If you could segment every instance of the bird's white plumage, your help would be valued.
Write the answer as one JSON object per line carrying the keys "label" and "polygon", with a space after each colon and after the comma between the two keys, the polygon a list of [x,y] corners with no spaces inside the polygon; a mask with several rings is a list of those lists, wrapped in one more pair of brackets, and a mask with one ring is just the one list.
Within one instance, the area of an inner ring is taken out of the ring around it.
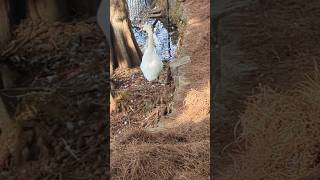
{"label": "bird's white plumage", "polygon": [[163,64],[160,58],[156,52],[153,42],[153,36],[152,27],[149,25],[144,25],[143,28],[143,30],[147,32],[148,36],[148,43],[143,55],[142,60],[140,67],[142,71],[145,78],[149,81],[155,80],[159,75],[163,68]]}
{"label": "bird's white plumage", "polygon": [[[153,33],[154,44],[159,45],[160,43],[158,38],[156,34],[157,33]],[[155,30],[156,32],[156,27]]]}

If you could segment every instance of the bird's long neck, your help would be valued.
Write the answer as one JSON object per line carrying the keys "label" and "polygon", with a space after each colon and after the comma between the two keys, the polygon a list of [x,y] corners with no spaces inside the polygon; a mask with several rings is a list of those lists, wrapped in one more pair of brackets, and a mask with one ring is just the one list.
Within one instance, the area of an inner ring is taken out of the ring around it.
{"label": "bird's long neck", "polygon": [[149,49],[150,48],[154,48],[154,44],[153,33],[152,32],[148,32],[147,49],[148,48]]}

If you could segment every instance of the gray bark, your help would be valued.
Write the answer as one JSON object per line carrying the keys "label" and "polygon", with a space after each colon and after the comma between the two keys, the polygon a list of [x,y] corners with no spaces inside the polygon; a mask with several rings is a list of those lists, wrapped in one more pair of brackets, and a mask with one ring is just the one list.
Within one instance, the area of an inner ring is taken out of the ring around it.
{"label": "gray bark", "polygon": [[11,36],[10,29],[9,9],[9,1],[7,0],[0,0],[0,48],[2,48],[9,40]]}

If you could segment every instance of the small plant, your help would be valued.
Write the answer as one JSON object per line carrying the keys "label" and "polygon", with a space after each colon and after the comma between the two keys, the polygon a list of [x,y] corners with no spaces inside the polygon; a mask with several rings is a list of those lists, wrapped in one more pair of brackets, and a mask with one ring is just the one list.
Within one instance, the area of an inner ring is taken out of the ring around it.
{"label": "small plant", "polygon": [[131,95],[131,93],[127,91],[122,91],[124,92],[121,92],[115,97],[116,101],[128,101],[130,99]]}
{"label": "small plant", "polygon": [[146,101],[145,102],[143,108],[143,112],[146,112],[144,113],[151,111],[153,109],[154,105],[154,103],[150,100]]}

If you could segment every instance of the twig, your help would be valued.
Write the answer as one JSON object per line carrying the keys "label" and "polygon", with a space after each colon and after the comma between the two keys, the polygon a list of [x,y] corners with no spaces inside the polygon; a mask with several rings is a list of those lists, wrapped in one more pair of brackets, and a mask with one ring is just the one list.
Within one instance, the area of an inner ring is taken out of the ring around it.
{"label": "twig", "polygon": [[130,110],[134,113],[134,112],[133,108],[129,105]]}
{"label": "twig", "polygon": [[[1,94],[7,97],[12,98],[21,98],[27,96],[38,94],[40,93],[45,94],[51,94],[53,91],[51,89],[47,88],[11,88],[7,89],[4,89],[0,90],[0,94]],[[7,94],[6,92],[11,92],[9,91],[13,92],[11,91],[32,91],[30,92],[28,92],[24,94],[12,95]],[[39,91],[37,92],[32,92],[33,91]],[[45,92],[40,92],[43,91]]]}
{"label": "twig", "polygon": [[32,92],[24,94],[16,95],[8,95],[7,93],[1,92],[3,93],[0,93],[1,94],[7,97],[12,98],[20,98],[33,95],[40,94],[52,94],[49,92]]}
{"label": "twig", "polygon": [[64,138],[61,138],[61,139],[63,142],[65,146],[65,149],[79,162],[80,162],[80,160],[75,154],[72,150],[71,148],[67,143]]}
{"label": "twig", "polygon": [[59,50],[59,49],[56,44],[54,40],[51,38],[50,37],[50,41],[53,45],[55,49],[55,50]]}
{"label": "twig", "polygon": [[78,180],[82,179],[87,180],[91,178],[93,176],[81,177],[72,176],[72,179],[80,179]]}
{"label": "twig", "polygon": [[[42,31],[35,32],[35,34],[30,36],[25,36],[26,38],[21,41],[16,43],[12,46],[8,48],[1,52],[1,56],[8,56],[10,53],[13,54],[19,49],[29,42],[29,41],[33,39],[37,36],[41,34],[47,32],[44,30],[40,30]],[[32,34],[32,29],[31,32]]]}
{"label": "twig", "polygon": [[159,20],[157,18],[152,25],[153,29]]}
{"label": "twig", "polygon": [[152,14],[147,17],[149,18],[161,18],[165,16],[162,14]]}
{"label": "twig", "polygon": [[0,90],[4,92],[11,91],[45,91],[49,92],[52,91],[52,88],[46,88],[37,87],[33,88],[11,88]]}

